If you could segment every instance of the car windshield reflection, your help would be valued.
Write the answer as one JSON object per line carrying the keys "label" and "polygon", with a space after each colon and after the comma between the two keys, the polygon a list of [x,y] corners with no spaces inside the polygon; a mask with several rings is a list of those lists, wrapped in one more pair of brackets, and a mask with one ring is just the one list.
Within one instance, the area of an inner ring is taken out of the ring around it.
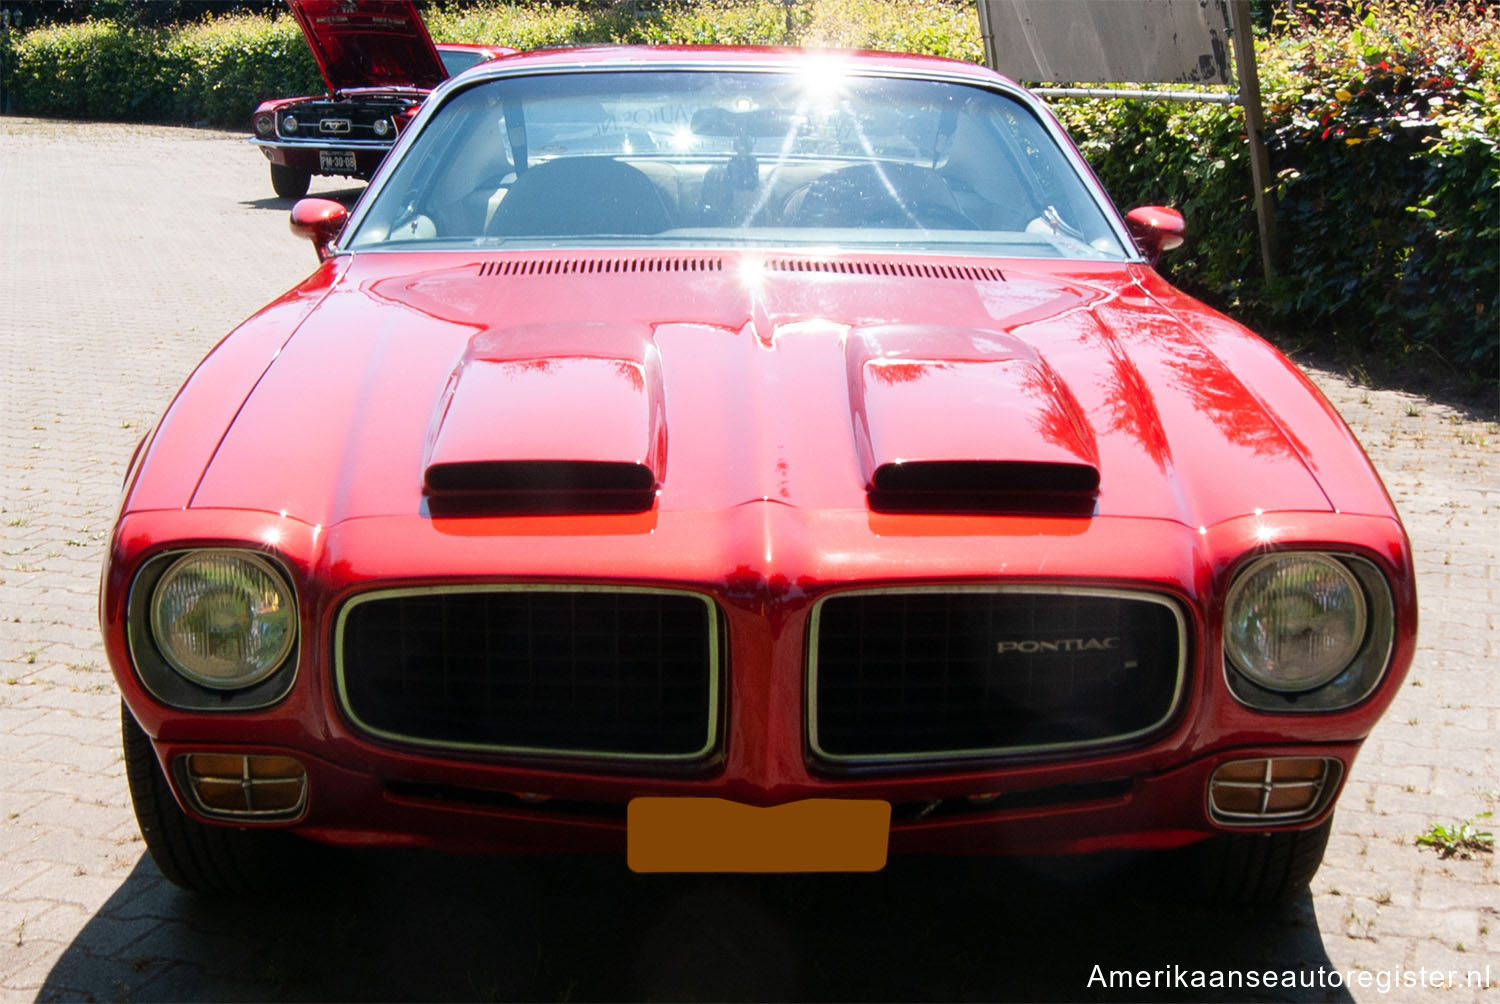
{"label": "car windshield reflection", "polygon": [[1019,257],[1124,259],[1126,252],[1101,209],[1051,134],[1026,105],[999,92],[941,81],[771,72],[619,71],[507,77],[480,82],[449,96],[411,146],[348,240],[350,249],[749,246],[832,245]]}

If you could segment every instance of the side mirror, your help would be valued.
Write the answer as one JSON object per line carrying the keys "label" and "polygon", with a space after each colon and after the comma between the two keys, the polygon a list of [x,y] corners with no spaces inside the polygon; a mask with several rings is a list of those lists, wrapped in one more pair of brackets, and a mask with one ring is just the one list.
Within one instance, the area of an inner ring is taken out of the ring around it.
{"label": "side mirror", "polygon": [[1145,206],[1131,210],[1125,217],[1127,228],[1144,256],[1154,267],[1161,255],[1182,245],[1184,241],[1185,219],[1178,211],[1169,208],[1156,206]]}
{"label": "side mirror", "polygon": [[292,232],[313,242],[320,262],[327,259],[332,245],[344,227],[348,216],[347,210],[340,202],[319,198],[304,198],[294,204],[290,214],[289,226]]}

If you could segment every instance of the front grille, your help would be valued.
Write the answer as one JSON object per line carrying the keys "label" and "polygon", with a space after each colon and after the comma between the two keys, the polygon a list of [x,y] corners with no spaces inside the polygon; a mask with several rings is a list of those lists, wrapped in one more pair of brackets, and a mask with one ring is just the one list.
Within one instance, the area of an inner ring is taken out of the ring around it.
{"label": "front grille", "polygon": [[490,586],[385,591],[355,598],[340,613],[336,640],[339,698],[352,721],[366,732],[397,742],[490,752],[655,760],[694,760],[706,756],[717,743],[720,676],[717,617],[712,601],[697,595],[660,590],[554,586]]}
{"label": "front grille", "polygon": [[[303,102],[283,107],[276,116],[278,135],[290,140],[357,141],[393,144],[396,137],[394,129],[380,136],[375,130],[375,122],[385,120],[390,126],[393,116],[410,107],[411,101],[397,99],[350,102],[318,101]],[[298,121],[298,131],[287,134],[282,124],[289,115]]]}
{"label": "front grille", "polygon": [[1186,644],[1184,621],[1174,604],[1154,596],[1110,591],[996,587],[873,591],[830,596],[814,608],[809,671],[809,732],[814,757],[838,764],[882,763],[1025,753],[1124,741],[1150,733],[1171,718],[1181,691]]}

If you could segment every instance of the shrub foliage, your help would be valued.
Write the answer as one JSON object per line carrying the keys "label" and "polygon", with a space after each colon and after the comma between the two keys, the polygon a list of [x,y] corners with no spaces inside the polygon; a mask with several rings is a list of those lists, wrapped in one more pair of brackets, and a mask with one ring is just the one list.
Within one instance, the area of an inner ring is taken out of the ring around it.
{"label": "shrub foliage", "polygon": [[[1476,381],[1493,382],[1500,371],[1500,148],[1500,12],[1480,0],[1427,5],[1391,0],[1308,0],[1294,23],[1277,19],[1257,45],[1277,199],[1281,262],[1272,282],[1261,275],[1249,168],[1240,112],[1231,106],[1143,101],[1060,101],[1055,109],[1118,204],[1173,204],[1189,218],[1191,241],[1167,260],[1174,282],[1300,342],[1443,360]],[[239,14],[171,27],[145,19],[87,20],[2,36],[13,112],[54,116],[244,126],[253,107],[266,97],[317,92],[323,85],[292,19]],[[434,39],[537,47],[590,43],[802,44],[921,52],[979,62],[982,50],[975,6],[966,0],[582,0],[542,3],[490,2],[428,4],[425,14]]]}
{"label": "shrub foliage", "polygon": [[1250,178],[1240,113],[1234,108],[1119,101],[1061,104],[1057,110],[1113,196],[1120,204],[1166,203],[1186,211],[1192,240],[1168,262],[1176,281],[1304,344],[1439,359],[1477,381],[1494,381],[1500,368],[1500,218],[1500,12],[1478,2],[1423,6],[1384,0],[1362,7],[1313,10],[1296,24],[1278,23],[1258,51],[1277,201],[1278,275],[1268,283],[1261,276]]}

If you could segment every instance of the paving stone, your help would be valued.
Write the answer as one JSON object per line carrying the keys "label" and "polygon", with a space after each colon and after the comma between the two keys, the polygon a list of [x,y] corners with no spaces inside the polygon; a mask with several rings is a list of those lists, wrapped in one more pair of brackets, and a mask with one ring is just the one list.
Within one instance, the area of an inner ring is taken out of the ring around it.
{"label": "paving stone", "polygon": [[1492,855],[1477,855],[1481,860],[1458,860],[1425,869],[1418,903],[1423,909],[1443,911],[1466,908],[1480,911],[1500,909],[1500,885],[1494,874]]}

